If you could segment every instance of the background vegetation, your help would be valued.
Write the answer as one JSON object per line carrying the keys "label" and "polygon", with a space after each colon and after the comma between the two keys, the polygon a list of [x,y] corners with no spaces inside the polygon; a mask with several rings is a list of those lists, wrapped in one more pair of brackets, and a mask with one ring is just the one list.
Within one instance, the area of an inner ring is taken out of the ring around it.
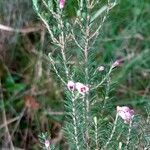
{"label": "background vegetation", "polygon": [[[1,95],[0,106],[0,147],[10,144],[6,141],[11,138],[11,140],[16,148],[35,149],[39,149],[39,143],[38,134],[46,131],[61,148],[66,146],[66,140],[61,131],[64,122],[64,90],[51,71],[51,65],[47,53],[52,52],[57,58],[57,51],[54,50],[45,27],[37,16],[33,9],[31,0],[8,0],[6,1],[0,0],[0,91]],[[150,47],[150,4],[149,0],[120,0],[117,6],[110,13],[101,31],[101,33],[95,47],[96,58],[100,65],[105,65],[121,57],[122,62],[119,68],[114,71],[112,79],[114,84],[111,94],[112,100],[109,104],[107,113],[114,114],[117,105],[128,105],[134,108],[135,112],[146,117],[150,108]],[[66,13],[68,18],[72,20],[75,15],[74,6],[76,6],[76,0],[68,0],[66,8]]]}

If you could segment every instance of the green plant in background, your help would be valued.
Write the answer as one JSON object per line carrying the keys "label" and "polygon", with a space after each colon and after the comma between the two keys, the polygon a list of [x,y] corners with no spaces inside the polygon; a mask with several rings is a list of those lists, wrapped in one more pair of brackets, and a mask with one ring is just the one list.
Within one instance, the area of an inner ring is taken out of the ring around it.
{"label": "green plant in background", "polygon": [[[71,150],[85,150],[114,149],[134,149],[144,147],[146,150],[149,146],[149,139],[141,145],[142,141],[147,140],[145,133],[140,130],[140,122],[141,118],[135,115],[133,110],[126,106],[122,107],[118,106],[116,112],[116,118],[115,120],[111,118],[110,113],[115,111],[113,104],[111,92],[112,88],[113,88],[112,75],[116,68],[120,65],[122,60],[119,59],[112,63],[108,63],[104,66],[97,61],[96,56],[97,56],[95,44],[97,43],[102,28],[105,24],[106,19],[109,14],[111,14],[111,10],[117,5],[117,1],[112,1],[102,2],[95,0],[86,0],[68,1],[62,0],[58,1],[44,0],[41,1],[37,0],[33,0],[33,6],[39,17],[43,22],[47,29],[50,37],[50,42],[52,43],[52,47],[55,51],[55,53],[50,52],[48,56],[53,70],[61,87],[66,88],[65,93],[65,98],[66,118],[64,127],[64,131],[69,146]],[[68,17],[69,6],[70,10],[74,10],[74,14]],[[75,5],[71,6],[70,2],[74,2]],[[119,117],[120,117],[125,121],[123,123]],[[149,118],[147,122],[149,125]],[[142,137],[141,133],[144,133]]]}

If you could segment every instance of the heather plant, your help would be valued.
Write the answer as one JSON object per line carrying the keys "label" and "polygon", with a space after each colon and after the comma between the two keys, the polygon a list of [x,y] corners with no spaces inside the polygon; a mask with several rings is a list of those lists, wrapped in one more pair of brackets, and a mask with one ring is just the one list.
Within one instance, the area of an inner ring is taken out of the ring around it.
{"label": "heather plant", "polygon": [[[97,0],[79,0],[75,1],[73,6],[69,4],[70,0],[33,0],[33,4],[35,11],[46,27],[50,38],[50,42],[52,47],[52,51],[48,55],[52,71],[61,88],[63,88],[65,93],[64,99],[65,111],[65,121],[63,129],[64,136],[66,137],[69,149],[74,150],[96,150],[103,149],[101,150],[128,149],[148,149],[150,145],[149,133],[146,128],[149,124],[149,118],[146,120],[142,120],[141,116],[137,115],[136,111],[127,106],[117,106],[117,109],[111,105],[113,96],[111,94],[114,85],[111,81],[111,77],[114,71],[119,67],[122,62],[121,59],[112,61],[108,64],[100,64],[97,58],[97,54],[95,51],[95,43],[99,42],[98,39],[101,33],[102,28],[105,24],[105,22],[111,11],[118,4],[117,0],[104,2]],[[51,140],[47,140],[47,136],[43,134],[40,137],[43,149],[57,149],[57,147]],[[73,15],[69,16],[68,7],[74,10]],[[145,126],[145,130],[142,130],[142,126]],[[113,113],[111,116],[109,112]]]}

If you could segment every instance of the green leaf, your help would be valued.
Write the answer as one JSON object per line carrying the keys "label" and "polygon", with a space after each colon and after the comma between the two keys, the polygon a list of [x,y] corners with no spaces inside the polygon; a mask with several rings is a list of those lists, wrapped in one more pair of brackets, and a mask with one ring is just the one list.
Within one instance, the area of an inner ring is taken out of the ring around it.
{"label": "green leaf", "polygon": [[102,7],[91,17],[91,23],[97,18],[104,12],[107,10],[107,6],[106,5]]}
{"label": "green leaf", "polygon": [[25,84],[21,83],[17,83],[13,84],[11,83],[6,85],[8,86],[6,87],[8,92],[16,92],[17,91],[18,92],[24,89],[25,88]]}

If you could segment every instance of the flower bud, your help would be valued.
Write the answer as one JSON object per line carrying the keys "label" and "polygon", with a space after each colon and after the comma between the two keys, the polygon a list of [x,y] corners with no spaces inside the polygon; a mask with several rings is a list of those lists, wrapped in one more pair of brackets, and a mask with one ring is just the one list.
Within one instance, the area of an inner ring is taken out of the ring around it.
{"label": "flower bud", "polygon": [[99,71],[100,71],[100,72],[104,70],[106,68],[104,66],[100,66],[96,69]]}
{"label": "flower bud", "polygon": [[94,120],[94,122],[97,126],[97,117],[95,115]]}

